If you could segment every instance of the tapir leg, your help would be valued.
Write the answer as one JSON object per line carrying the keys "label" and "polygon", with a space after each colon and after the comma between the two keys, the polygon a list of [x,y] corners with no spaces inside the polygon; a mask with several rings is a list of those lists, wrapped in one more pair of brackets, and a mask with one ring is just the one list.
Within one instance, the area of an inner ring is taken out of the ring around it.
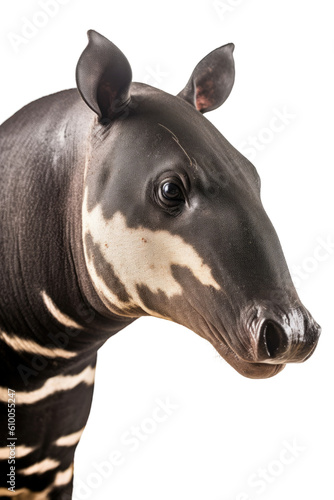
{"label": "tapir leg", "polygon": [[[0,426],[2,433],[0,452],[0,498],[10,498],[42,500],[62,500],[71,498],[73,479],[73,465],[74,453],[89,416],[93,392],[96,358],[96,352],[87,359],[79,361],[73,367],[73,360],[67,365],[56,359],[49,360],[54,368],[54,376],[43,379],[43,370],[35,376],[31,375],[28,388],[16,388],[13,375],[4,381],[3,372],[0,383]],[[29,356],[26,352],[24,357],[22,356],[20,364],[16,362],[12,369],[22,370],[22,366],[29,366]],[[11,410],[10,427],[8,409]],[[13,483],[15,490],[8,490]],[[6,351],[6,360],[10,354]],[[9,409],[8,404],[12,405]]]}

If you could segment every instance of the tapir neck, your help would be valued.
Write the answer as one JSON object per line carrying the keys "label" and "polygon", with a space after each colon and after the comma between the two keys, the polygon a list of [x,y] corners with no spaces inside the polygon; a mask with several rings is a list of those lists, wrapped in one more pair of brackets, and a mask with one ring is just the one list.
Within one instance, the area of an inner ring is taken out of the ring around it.
{"label": "tapir neck", "polygon": [[[43,341],[45,326],[49,329],[50,304],[56,305],[53,311],[57,310],[77,324],[94,335],[85,337],[84,344],[96,343],[96,348],[111,335],[130,323],[110,314],[99,300],[90,283],[82,253],[81,214],[85,167],[91,140],[91,131],[95,116],[82,102],[75,89],[46,97],[28,105],[1,126],[1,177],[7,181],[0,184],[1,198],[5,206],[11,208],[5,214],[2,223],[0,241],[5,259],[2,285],[14,299],[0,305],[0,321],[6,330],[32,330],[38,340]],[[44,297],[50,297],[47,305]],[[13,311],[10,304],[15,304]]]}

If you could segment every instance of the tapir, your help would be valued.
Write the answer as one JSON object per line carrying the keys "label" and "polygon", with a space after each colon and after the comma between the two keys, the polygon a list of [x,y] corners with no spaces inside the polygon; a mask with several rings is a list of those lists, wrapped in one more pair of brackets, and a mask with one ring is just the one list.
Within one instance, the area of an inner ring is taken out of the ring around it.
{"label": "tapir", "polygon": [[78,62],[76,72],[77,89],[67,90],[36,100],[13,115],[0,127],[0,322],[1,498],[48,500],[71,498],[73,483],[73,456],[90,412],[97,352],[107,339],[141,316],[151,315],[184,325],[211,343],[221,356],[241,374],[251,378],[268,378],[280,372],[287,363],[305,361],[315,351],[321,329],[301,303],[291,279],[278,237],[261,203],[259,176],[254,166],[228,142],[203,114],[220,106],[229,96],[235,77],[233,54],[234,46],[230,43],[211,52],[198,63],[182,91],[174,96],[143,83],[133,83],[130,63],[117,47],[96,31],[88,31],[89,41]]}

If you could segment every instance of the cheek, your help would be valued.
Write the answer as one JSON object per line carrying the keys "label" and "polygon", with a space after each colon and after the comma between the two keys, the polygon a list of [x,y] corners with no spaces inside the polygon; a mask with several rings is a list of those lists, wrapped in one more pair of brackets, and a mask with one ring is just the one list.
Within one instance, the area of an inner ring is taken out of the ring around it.
{"label": "cheek", "polygon": [[[212,276],[210,268],[202,259],[193,247],[185,242],[180,236],[174,235],[164,230],[154,231],[145,227],[131,228],[127,226],[126,218],[121,212],[117,212],[109,221],[104,218],[100,207],[96,206],[91,212],[84,211],[83,222],[83,236],[85,241],[89,235],[100,254],[100,258],[105,264],[99,268],[104,269],[102,279],[107,287],[109,283],[109,293],[111,302],[115,302],[113,286],[110,280],[112,273],[115,277],[111,281],[115,284],[115,278],[121,283],[126,292],[127,300],[123,300],[123,306],[138,305],[147,311],[147,307],[143,307],[138,291],[139,287],[146,287],[154,294],[163,293],[168,299],[183,293],[185,284],[176,280],[172,271],[174,265],[185,267],[204,285],[220,288]],[[92,280],[96,282],[96,269],[92,271],[94,265],[94,256],[86,250],[86,257]],[[121,306],[119,297],[117,298],[117,307]]]}

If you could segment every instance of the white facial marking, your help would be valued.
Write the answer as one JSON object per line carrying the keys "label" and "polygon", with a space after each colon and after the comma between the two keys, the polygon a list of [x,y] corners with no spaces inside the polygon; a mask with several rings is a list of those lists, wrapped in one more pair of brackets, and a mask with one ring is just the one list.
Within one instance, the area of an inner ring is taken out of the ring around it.
{"label": "white facial marking", "polygon": [[[37,448],[33,447],[27,447],[23,445],[21,445],[15,447],[15,452],[16,458],[20,458],[25,456],[32,452]],[[1,447],[0,450],[0,460],[7,460],[9,457],[9,448],[7,447]]]}
{"label": "white facial marking", "polygon": [[74,445],[78,443],[82,434],[84,430],[84,428],[82,428],[82,429],[78,431],[68,435],[63,436],[57,439],[53,444],[57,446],[65,447],[69,447]]}
{"label": "white facial marking", "polygon": [[52,316],[60,323],[64,326],[67,327],[79,329],[83,329],[84,328],[75,321],[65,314],[60,311],[60,310],[55,304],[45,291],[42,291],[41,294],[45,305]]}
{"label": "white facial marking", "polygon": [[[95,368],[88,366],[81,372],[75,375],[61,375],[50,378],[46,381],[42,387],[33,391],[27,392],[23,391],[21,392],[16,392],[16,405],[25,404],[32,404],[45,398],[57,392],[70,390],[72,389],[81,383],[85,383],[87,386],[94,384]],[[0,401],[6,403],[8,399],[8,389],[6,388],[0,387]]]}
{"label": "white facial marking", "polygon": [[24,469],[18,470],[19,473],[23,475],[39,474],[43,474],[43,473],[56,468],[60,465],[60,462],[56,460],[48,458],[47,458],[39,462],[34,464]]}
{"label": "white facial marking", "polygon": [[47,357],[52,358],[62,358],[69,359],[78,355],[74,352],[70,352],[60,348],[50,348],[42,346],[33,341],[29,340],[23,339],[17,336],[9,336],[4,332],[0,331],[0,340],[3,340],[8,346],[12,348],[16,351],[37,354]]}
{"label": "white facial marking", "polygon": [[111,264],[116,275],[123,284],[131,298],[129,302],[123,302],[115,295],[102,278],[98,276],[93,262],[89,257],[86,247],[84,248],[87,267],[95,287],[105,302],[113,304],[123,310],[127,307],[132,307],[138,305],[149,314],[157,315],[154,311],[148,310],[141,300],[137,287],[143,285],[147,287],[154,293],[161,291],[169,298],[182,294],[182,287],[172,274],[172,266],[175,265],[184,267],[190,270],[197,280],[204,285],[220,289],[220,287],[213,277],[209,266],[205,264],[200,256],[192,246],[184,241],[180,236],[172,234],[165,230],[154,231],[144,227],[132,228],[127,227],[125,216],[118,211],[109,221],[103,217],[101,208],[98,204],[90,213],[87,209],[87,190],[86,188],[83,210],[83,238],[85,242],[85,234],[90,234],[95,244],[98,244],[103,256],[107,263]]}

